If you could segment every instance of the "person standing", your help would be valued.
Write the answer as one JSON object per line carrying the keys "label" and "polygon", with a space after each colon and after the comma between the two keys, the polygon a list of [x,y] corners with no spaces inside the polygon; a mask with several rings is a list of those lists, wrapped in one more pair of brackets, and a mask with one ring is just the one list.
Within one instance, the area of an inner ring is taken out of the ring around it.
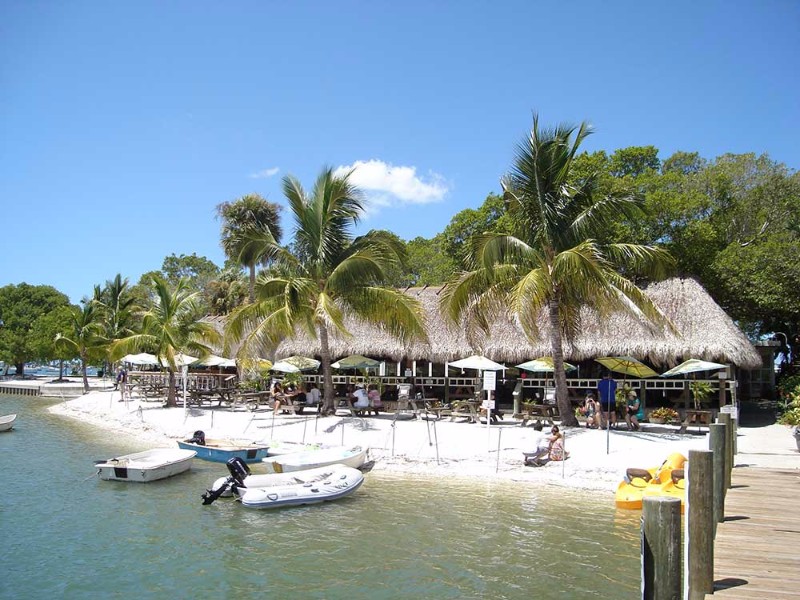
{"label": "person standing", "polygon": [[616,400],[617,382],[611,377],[611,373],[606,371],[598,385],[598,393],[600,401],[603,419],[602,426],[607,427],[609,422],[616,427]]}
{"label": "person standing", "polygon": [[123,365],[119,370],[116,378],[115,389],[119,388],[121,392],[121,397],[119,402],[124,401],[125,397],[126,390],[127,376],[127,371]]}

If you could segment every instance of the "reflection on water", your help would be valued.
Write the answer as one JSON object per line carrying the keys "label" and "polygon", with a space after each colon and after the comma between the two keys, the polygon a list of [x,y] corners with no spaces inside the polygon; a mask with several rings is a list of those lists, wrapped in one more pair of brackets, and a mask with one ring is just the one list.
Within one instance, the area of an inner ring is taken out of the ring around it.
{"label": "reflection on water", "polygon": [[211,506],[203,506],[199,496],[216,477],[226,474],[224,465],[195,461],[192,472],[149,485],[99,481],[94,475],[92,461],[144,448],[134,442],[114,438],[105,432],[44,412],[47,400],[0,395],[0,414],[19,413],[17,431],[0,435],[0,485],[9,492],[0,507],[5,546],[3,572],[2,590],[13,590],[14,597],[84,597],[193,598],[234,594],[239,598],[271,597],[334,598],[636,598],[639,592],[638,513],[615,512],[611,495],[490,481],[473,483],[373,472],[355,495],[334,503],[272,511],[247,510],[233,501],[221,499]]}

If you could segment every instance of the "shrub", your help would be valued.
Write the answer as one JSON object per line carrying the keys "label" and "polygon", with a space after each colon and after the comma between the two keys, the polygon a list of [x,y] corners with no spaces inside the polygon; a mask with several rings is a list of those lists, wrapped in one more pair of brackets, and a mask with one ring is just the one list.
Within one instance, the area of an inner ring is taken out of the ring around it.
{"label": "shrub", "polygon": [[788,394],[785,398],[788,402],[788,405],[785,411],[778,417],[778,423],[795,426],[800,425],[800,388],[796,388],[794,392]]}

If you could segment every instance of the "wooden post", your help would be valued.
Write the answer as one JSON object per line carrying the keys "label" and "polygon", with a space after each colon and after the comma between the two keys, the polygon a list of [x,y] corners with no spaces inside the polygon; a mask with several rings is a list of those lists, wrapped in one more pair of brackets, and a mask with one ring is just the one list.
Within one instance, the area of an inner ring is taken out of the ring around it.
{"label": "wooden post", "polygon": [[707,450],[689,450],[688,471],[686,482],[685,556],[686,598],[690,600],[704,600],[706,594],[713,593],[714,543],[713,472],[713,453]]}
{"label": "wooden post", "polygon": [[679,600],[681,596],[680,529],[680,514],[681,500],[673,497],[644,497],[643,501],[641,533],[642,573],[642,599],[647,600]]}
{"label": "wooden post", "polygon": [[725,490],[730,489],[731,485],[731,474],[733,461],[732,444],[732,426],[730,414],[724,413],[720,413],[718,416],[718,422],[722,423],[725,427]]}
{"label": "wooden post", "polygon": [[738,418],[732,416],[731,420],[732,426],[732,453],[735,457],[738,453],[737,436],[738,438]]}
{"label": "wooden post", "polygon": [[723,423],[710,424],[710,434],[709,443],[713,456],[714,519],[715,523],[721,523],[724,519],[724,509],[726,492],[725,483],[726,458],[725,451],[725,427]]}

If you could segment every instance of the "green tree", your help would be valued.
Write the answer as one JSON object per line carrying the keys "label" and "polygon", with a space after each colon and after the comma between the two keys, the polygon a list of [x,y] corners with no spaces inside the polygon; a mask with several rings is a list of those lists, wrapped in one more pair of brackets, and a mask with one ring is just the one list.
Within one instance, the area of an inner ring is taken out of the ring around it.
{"label": "green tree", "polygon": [[70,319],[70,331],[65,334],[57,334],[55,340],[55,347],[63,352],[76,354],[80,358],[84,392],[89,393],[89,387],[87,373],[87,365],[90,360],[101,359],[105,354],[108,343],[104,333],[102,309],[94,300],[88,300],[80,307],[73,307]]}
{"label": "green tree", "polygon": [[490,193],[478,209],[465,209],[454,215],[442,234],[444,239],[446,253],[460,266],[466,260],[470,253],[470,242],[475,235],[490,231],[496,231],[495,225],[504,213],[504,205],[502,197]]}
{"label": "green tree", "polygon": [[215,263],[204,256],[199,256],[195,253],[188,255],[182,254],[177,257],[174,253],[164,258],[161,271],[167,282],[172,286],[176,286],[180,279],[186,279],[191,289],[198,290],[204,290],[209,282],[217,278],[221,270]]}
{"label": "green tree", "polygon": [[447,253],[445,240],[443,234],[438,234],[430,240],[420,237],[415,238],[406,243],[407,256],[407,277],[409,285],[422,286],[436,286],[444,284],[452,275],[458,267],[452,256]]}
{"label": "green tree", "polygon": [[70,304],[67,296],[50,286],[33,286],[26,283],[8,285],[0,288],[0,353],[0,359],[15,365],[17,375],[24,375],[24,363],[36,359],[36,352],[29,334],[33,324],[39,316]]}
{"label": "green tree", "polygon": [[248,283],[242,276],[241,269],[237,267],[227,267],[221,271],[218,278],[210,282],[206,289],[206,299],[210,308],[210,315],[225,315],[244,303],[248,297]]}
{"label": "green tree", "polygon": [[154,299],[151,306],[142,315],[142,330],[115,342],[111,346],[111,360],[116,361],[126,354],[146,351],[154,353],[166,366],[169,379],[169,387],[167,401],[167,406],[176,406],[175,385],[175,375],[178,369],[175,355],[181,352],[202,357],[211,353],[211,344],[220,343],[220,336],[211,324],[197,320],[200,315],[198,302],[199,292],[191,290],[187,279],[180,279],[174,289],[162,278],[155,276],[152,281],[153,295]]}
{"label": "green tree", "polygon": [[302,329],[320,341],[324,386],[325,407],[331,407],[334,398],[328,333],[335,330],[347,334],[344,322],[345,314],[355,315],[367,322],[382,326],[389,334],[404,340],[425,337],[421,308],[417,301],[384,284],[387,269],[402,263],[403,245],[397,238],[382,231],[373,231],[354,239],[350,228],[359,222],[363,209],[359,191],[349,182],[349,175],[337,176],[327,167],[318,177],[310,194],[306,194],[299,181],[289,175],[283,179],[283,186],[295,223],[294,238],[290,249],[280,247],[275,238],[269,251],[275,256],[272,271],[259,276],[256,303],[242,306],[233,313],[226,326],[226,346],[243,341],[240,352],[254,354],[263,347],[273,347],[282,339]]}
{"label": "green tree", "polygon": [[667,322],[645,294],[628,278],[622,275],[615,266],[660,277],[669,261],[667,253],[656,247],[622,243],[602,244],[594,236],[622,215],[630,215],[638,209],[638,201],[630,196],[596,196],[597,180],[592,174],[579,180],[573,178],[571,171],[580,144],[591,131],[585,123],[578,126],[560,125],[552,129],[541,129],[536,115],[530,135],[519,145],[510,174],[504,179],[505,199],[513,234],[485,234],[477,238],[470,256],[470,270],[459,274],[448,283],[442,295],[442,307],[454,322],[460,323],[465,316],[468,322],[488,331],[488,316],[499,310],[509,310],[519,321],[526,335],[533,341],[540,336],[538,316],[545,311],[555,369],[556,397],[564,425],[575,425],[577,421],[570,406],[564,367],[563,342],[574,338],[580,329],[580,310],[586,305],[602,316],[634,306],[648,319],[662,323]]}
{"label": "green tree", "polygon": [[30,344],[36,360],[47,361],[59,360],[59,381],[63,379],[63,361],[79,357],[77,353],[69,349],[59,348],[55,345],[55,340],[58,335],[66,335],[70,332],[72,325],[72,315],[73,307],[67,306],[60,306],[52,311],[39,316],[34,322],[29,333]]}
{"label": "green tree", "polygon": [[232,202],[223,202],[217,206],[218,217],[222,220],[221,235],[221,244],[226,256],[249,270],[249,302],[255,301],[254,291],[257,265],[266,265],[271,257],[272,240],[280,241],[282,232],[279,221],[281,206],[267,201],[257,194],[248,194]]}

